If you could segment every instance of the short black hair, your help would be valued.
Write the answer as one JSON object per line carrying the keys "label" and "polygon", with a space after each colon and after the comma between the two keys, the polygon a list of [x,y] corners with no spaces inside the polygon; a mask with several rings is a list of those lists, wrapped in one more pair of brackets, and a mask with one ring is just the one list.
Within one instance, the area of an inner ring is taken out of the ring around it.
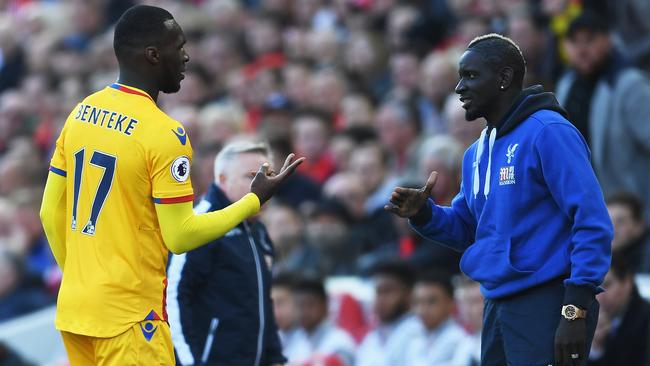
{"label": "short black hair", "polygon": [[371,272],[372,276],[388,276],[396,279],[410,289],[414,285],[416,278],[416,271],[412,264],[403,260],[398,260],[392,259],[390,260],[385,260],[378,263],[371,268]]}
{"label": "short black hair", "polygon": [[610,30],[609,22],[606,18],[594,11],[588,10],[584,11],[577,17],[571,21],[566,34],[567,38],[572,39],[578,31],[584,30],[599,34],[608,34]]}
{"label": "short black hair", "polygon": [[419,274],[416,285],[420,284],[427,285],[433,285],[441,287],[446,294],[452,299],[454,298],[454,288],[452,284],[452,276],[448,273],[443,271],[437,270],[428,270]]}
{"label": "short black hair", "polygon": [[610,267],[610,271],[618,280],[622,280],[627,278],[633,276],[633,271],[624,255],[621,253],[614,252],[612,255],[611,263]]}
{"label": "short black hair", "polygon": [[326,290],[322,279],[316,277],[310,276],[306,276],[301,278],[296,279],[292,288],[293,294],[306,294],[313,295],[317,297],[321,300],[326,303],[328,299]]}
{"label": "short black hair", "polygon": [[174,20],[173,15],[166,10],[158,7],[145,5],[138,5],[130,8],[121,16],[117,22],[115,27],[113,44],[115,53],[118,57],[125,54],[129,50],[150,45],[157,45],[161,37],[168,29],[165,23],[170,20]]}
{"label": "short black hair", "polygon": [[284,288],[292,290],[296,281],[296,276],[293,272],[283,271],[285,272],[280,272],[273,276],[272,283],[272,288]]}
{"label": "short black hair", "polygon": [[467,50],[472,50],[480,52],[484,56],[484,60],[491,64],[495,69],[500,69],[507,66],[512,67],[514,72],[513,81],[518,86],[523,86],[523,80],[526,70],[526,63],[523,55],[518,45],[508,37],[495,33],[492,33],[474,38],[468,45]]}
{"label": "short black hair", "polygon": [[610,195],[606,199],[606,205],[614,204],[618,204],[627,207],[630,211],[633,219],[638,222],[642,221],[643,219],[644,204],[640,197],[630,192],[620,191]]}

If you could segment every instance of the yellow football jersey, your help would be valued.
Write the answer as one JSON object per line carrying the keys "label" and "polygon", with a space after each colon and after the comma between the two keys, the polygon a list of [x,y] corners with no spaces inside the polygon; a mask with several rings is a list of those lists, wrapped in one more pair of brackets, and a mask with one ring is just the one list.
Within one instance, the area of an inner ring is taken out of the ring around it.
{"label": "yellow football jersey", "polygon": [[145,320],[166,319],[165,305],[167,250],[163,242],[155,210],[154,203],[173,203],[193,201],[193,191],[190,178],[192,151],[189,139],[180,123],[163,113],[144,91],[119,84],[114,84],[87,97],[70,114],[58,139],[49,170],[66,178],[67,219],[65,267],[57,304],[56,329],[77,334],[99,337],[112,337],[124,332],[138,322]]}

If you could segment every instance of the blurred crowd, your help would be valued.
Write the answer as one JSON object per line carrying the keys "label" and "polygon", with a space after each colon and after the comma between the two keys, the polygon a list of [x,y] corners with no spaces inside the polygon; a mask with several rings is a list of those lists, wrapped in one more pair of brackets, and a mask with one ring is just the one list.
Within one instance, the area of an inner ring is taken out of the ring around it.
{"label": "blurred crowd", "polygon": [[[287,272],[293,274],[289,293],[298,295],[294,305],[321,303],[325,308],[300,319],[308,333],[322,323],[328,297],[317,278],[344,275],[375,277],[385,261],[399,259],[415,273],[434,270],[449,276],[458,274],[459,254],[419,238],[406,223],[382,210],[394,186],[420,187],[433,169],[440,173],[432,197],[438,204],[449,204],[459,189],[461,160],[465,149],[477,139],[486,121],[468,123],[454,90],[457,80],[457,61],[471,39],[491,31],[507,35],[517,42],[527,62],[526,85],[542,84],[547,91],[554,91],[591,148],[594,167],[602,184],[615,227],[614,252],[624,260],[627,275],[650,271],[650,246],[647,225],[650,209],[650,83],[643,72],[650,70],[650,8],[646,0],[156,0],[0,0],[0,322],[54,303],[61,274],[50,253],[37,215],[53,144],[68,114],[83,97],[116,81],[117,67],[112,46],[112,26],[126,8],[143,3],[164,7],[173,14],[185,32],[190,60],[180,93],[160,96],[159,107],[185,125],[194,149],[192,180],[198,198],[213,182],[213,159],[224,143],[241,138],[268,141],[278,166],[289,151],[308,159],[261,214],[276,248],[274,271],[280,279]],[[477,329],[467,322],[448,324],[447,318],[462,316],[462,302],[455,305],[453,295],[471,284],[428,272],[422,275],[394,275],[408,289],[409,305],[400,304],[399,319],[408,314],[412,289],[415,312],[428,329],[413,353],[431,352],[426,335],[444,325],[459,331],[458,342],[472,342]],[[354,351],[367,330],[384,321],[378,302],[375,320],[348,334]],[[447,302],[439,315],[426,315],[433,296]],[[621,312],[602,306],[604,316],[621,322]]]}

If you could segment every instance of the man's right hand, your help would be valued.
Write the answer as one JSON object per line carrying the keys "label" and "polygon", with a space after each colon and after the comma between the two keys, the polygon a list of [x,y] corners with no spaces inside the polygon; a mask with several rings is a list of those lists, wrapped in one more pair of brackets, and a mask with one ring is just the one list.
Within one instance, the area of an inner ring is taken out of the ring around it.
{"label": "man's right hand", "polygon": [[271,169],[268,163],[263,164],[255,175],[250,186],[250,191],[258,197],[261,205],[268,201],[281,185],[295,170],[305,159],[304,157],[294,160],[295,154],[291,153],[287,157],[283,166],[278,174],[275,174]]}
{"label": "man's right hand", "polygon": [[391,196],[390,201],[384,208],[386,210],[404,218],[409,218],[415,216],[426,203],[428,198],[431,197],[431,193],[436,181],[438,173],[434,171],[430,175],[425,185],[419,189],[399,187],[396,187]]}

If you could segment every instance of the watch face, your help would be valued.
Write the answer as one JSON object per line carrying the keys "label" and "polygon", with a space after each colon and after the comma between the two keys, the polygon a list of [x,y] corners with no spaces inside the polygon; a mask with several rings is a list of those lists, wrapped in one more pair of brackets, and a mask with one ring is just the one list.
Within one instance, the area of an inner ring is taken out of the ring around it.
{"label": "watch face", "polygon": [[576,308],[572,306],[567,306],[565,309],[565,316],[568,318],[574,318],[576,315]]}

